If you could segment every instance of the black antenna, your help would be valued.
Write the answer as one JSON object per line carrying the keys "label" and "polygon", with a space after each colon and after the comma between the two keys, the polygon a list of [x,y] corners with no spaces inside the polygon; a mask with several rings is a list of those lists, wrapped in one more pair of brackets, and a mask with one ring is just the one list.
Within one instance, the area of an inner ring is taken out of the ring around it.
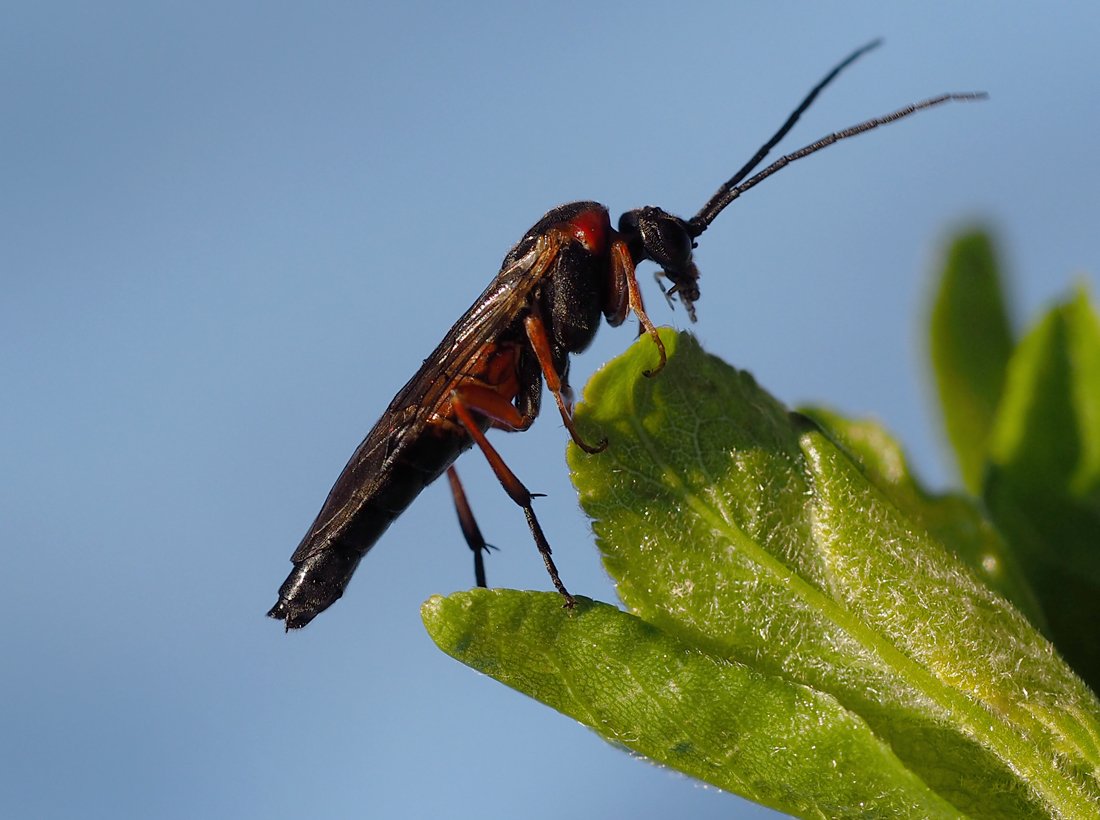
{"label": "black antenna", "polygon": [[791,129],[824,88],[832,82],[838,74],[861,56],[881,45],[882,39],[877,39],[857,49],[831,70],[807,95],[773,136],[757,151],[755,155],[726,182],[688,223],[689,232],[693,239],[701,235],[725,207],[747,190],[788,164],[834,143],[879,126],[890,123],[916,112],[952,100],[971,100],[987,98],[986,93],[947,94],[906,107],[883,117],[875,118],[827,136],[778,160],[744,184],[740,184],[763,160]]}
{"label": "black antenna", "polygon": [[728,203],[722,201],[725,194],[744,179],[753,170],[796,124],[802,114],[809,108],[821,91],[833,81],[839,73],[860,57],[881,45],[883,41],[878,38],[857,49],[832,69],[807,95],[773,136],[757,151],[755,155],[724,184],[691,221],[693,225],[697,223],[701,225],[699,232],[693,235],[698,237]]}
{"label": "black antenna", "polygon": [[720,188],[718,192],[688,224],[693,238],[702,233],[723,209],[745,192],[791,163],[837,142],[907,117],[919,111],[943,104],[950,101],[972,101],[989,98],[986,92],[946,93],[945,94],[910,105],[886,115],[874,118],[824,137],[796,151],[782,157],[740,185],[735,184],[743,177],[736,176]]}
{"label": "black antenna", "polygon": [[919,111],[951,101],[984,100],[988,95],[983,92],[949,93],[925,100],[833,133],[778,159],[746,180],[771,151],[787,134],[820,93],[848,66],[864,54],[880,45],[882,40],[874,40],[853,52],[830,71],[809,93],[775,133],[734,176],[724,183],[696,215],[689,220],[684,220],[656,207],[650,206],[625,212],[619,219],[619,232],[626,237],[635,265],[645,258],[656,262],[661,269],[658,275],[672,281],[665,297],[678,296],[693,322],[696,316],[692,305],[699,299],[699,272],[692,259],[692,250],[696,245],[695,241],[727,206],[744,193],[791,163],[837,142],[909,116]]}

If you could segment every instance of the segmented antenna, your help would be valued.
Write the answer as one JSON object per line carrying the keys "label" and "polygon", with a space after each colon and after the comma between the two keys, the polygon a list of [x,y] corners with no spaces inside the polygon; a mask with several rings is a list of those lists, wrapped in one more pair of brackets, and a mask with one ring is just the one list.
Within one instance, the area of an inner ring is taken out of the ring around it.
{"label": "segmented antenna", "polygon": [[746,181],[742,182],[791,129],[823,89],[831,83],[840,72],[864,54],[879,46],[883,40],[877,39],[856,50],[831,70],[808,94],[777,131],[736,174],[724,183],[696,215],[687,223],[689,233],[694,239],[702,234],[722,211],[742,194],[787,165],[837,142],[854,136],[877,127],[897,121],[919,111],[951,101],[970,101],[984,99],[989,96],[984,92],[948,93],[907,106],[884,116],[874,118],[826,136],[798,150],[780,158]]}

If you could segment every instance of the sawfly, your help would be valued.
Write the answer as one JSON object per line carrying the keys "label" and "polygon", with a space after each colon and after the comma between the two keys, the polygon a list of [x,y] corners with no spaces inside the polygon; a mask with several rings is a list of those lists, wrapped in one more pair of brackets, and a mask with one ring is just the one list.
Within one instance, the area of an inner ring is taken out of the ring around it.
{"label": "sawfly", "polygon": [[982,99],[983,93],[947,93],[825,136],[752,174],[829,83],[846,67],[880,43],[876,41],[861,47],[832,69],[808,94],[777,131],[691,219],[682,219],[652,205],[625,212],[613,228],[606,206],[587,200],[559,206],[546,213],[507,254],[497,275],[402,388],[349,460],[316,518],[291,558],[294,568],[279,590],[279,599],[268,615],[284,621],[287,630],[304,626],[341,597],[362,557],[425,487],[447,472],[465,540],[474,553],[476,583],[485,586],[483,554],[488,548],[473,517],[452,463],[476,443],[510,498],[521,507],[552,582],[569,608],[574,600],[562,582],[532,504],[533,497],[486,438],[488,428],[526,431],[539,414],[544,382],[573,441],[587,453],[600,453],[608,443],[584,441],[574,425],[568,384],[569,356],[587,349],[602,319],[617,327],[632,313],[656,346],[657,363],[646,375],[655,376],[665,364],[666,354],[660,338],[645,309],[636,276],[636,266],[649,259],[669,283],[666,298],[678,298],[693,322],[700,293],[693,252],[698,238],[731,202],[787,165],[835,143],[949,101]]}

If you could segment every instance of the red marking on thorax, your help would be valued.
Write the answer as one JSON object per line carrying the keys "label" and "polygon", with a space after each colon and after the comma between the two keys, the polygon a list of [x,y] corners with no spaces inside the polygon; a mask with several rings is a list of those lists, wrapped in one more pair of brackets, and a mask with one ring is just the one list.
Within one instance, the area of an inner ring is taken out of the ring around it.
{"label": "red marking on thorax", "polygon": [[579,214],[571,219],[568,224],[572,230],[573,237],[583,245],[590,252],[601,257],[606,251],[612,231],[607,211],[602,208],[593,208]]}

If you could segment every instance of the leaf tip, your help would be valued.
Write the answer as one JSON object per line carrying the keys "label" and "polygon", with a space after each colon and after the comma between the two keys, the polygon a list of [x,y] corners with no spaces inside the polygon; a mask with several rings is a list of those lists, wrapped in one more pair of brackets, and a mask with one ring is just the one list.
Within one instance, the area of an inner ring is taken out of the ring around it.
{"label": "leaf tip", "polygon": [[436,594],[427,599],[421,606],[421,617],[424,624],[429,633],[434,637],[444,618],[444,609],[446,604],[446,600],[443,595]]}

